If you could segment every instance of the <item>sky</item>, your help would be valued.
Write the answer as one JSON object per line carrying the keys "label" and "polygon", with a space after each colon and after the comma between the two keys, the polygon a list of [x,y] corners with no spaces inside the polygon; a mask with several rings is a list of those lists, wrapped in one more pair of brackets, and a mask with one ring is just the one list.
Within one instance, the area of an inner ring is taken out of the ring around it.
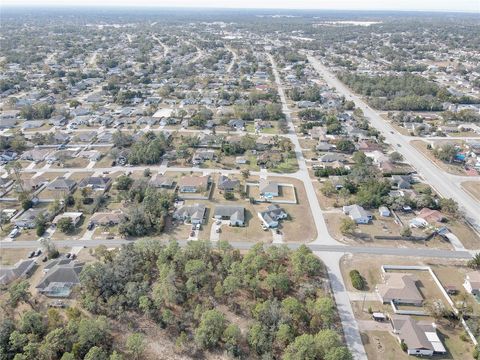
{"label": "sky", "polygon": [[69,6],[133,6],[135,7],[142,6],[174,7],[237,8],[300,9],[350,10],[417,10],[440,11],[463,11],[480,13],[480,0],[327,0],[209,0],[100,0],[0,0],[0,4],[11,6]]}

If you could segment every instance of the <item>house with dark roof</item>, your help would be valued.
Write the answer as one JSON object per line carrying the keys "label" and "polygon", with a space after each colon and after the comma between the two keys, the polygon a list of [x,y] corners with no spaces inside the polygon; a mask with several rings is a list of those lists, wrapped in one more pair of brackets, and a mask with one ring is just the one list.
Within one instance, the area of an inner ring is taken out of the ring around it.
{"label": "house with dark roof", "polygon": [[30,229],[35,228],[36,224],[36,220],[39,215],[42,214],[44,215],[46,213],[45,209],[39,208],[30,208],[24,212],[19,216],[13,220],[14,225],[20,228],[28,228]]}
{"label": "house with dark roof", "polygon": [[219,190],[228,191],[235,191],[240,185],[240,181],[237,179],[232,179],[225,175],[221,175],[219,178],[217,186]]}
{"label": "house with dark roof", "polygon": [[91,177],[86,177],[81,180],[78,184],[78,187],[81,189],[85,188],[89,188],[95,191],[103,191],[103,192],[107,191],[110,186],[112,183],[112,179],[109,177],[97,177],[89,176]]}
{"label": "house with dark roof", "polygon": [[245,226],[245,208],[241,206],[220,205],[215,208],[213,217],[218,220],[229,220],[230,226]]}
{"label": "house with dark roof", "polygon": [[15,265],[11,266],[0,266],[0,285],[7,285],[12,282],[20,278],[29,276],[33,271],[34,267],[36,263],[34,259],[20,259]]}
{"label": "house with dark roof", "polygon": [[69,297],[74,286],[78,285],[80,282],[79,276],[83,268],[84,264],[75,261],[71,261],[67,263],[58,262],[50,268],[36,287],[39,293],[43,294],[49,297],[63,297],[61,298]]}
{"label": "house with dark roof", "polygon": [[60,191],[71,192],[74,188],[76,186],[76,182],[73,180],[67,179],[63,177],[58,177],[46,186],[46,189],[52,191]]}

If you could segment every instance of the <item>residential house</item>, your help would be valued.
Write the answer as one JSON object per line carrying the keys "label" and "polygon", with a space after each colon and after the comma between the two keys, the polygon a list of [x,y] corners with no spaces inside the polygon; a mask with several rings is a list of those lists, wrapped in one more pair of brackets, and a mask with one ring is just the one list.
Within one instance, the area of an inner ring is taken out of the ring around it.
{"label": "residential house", "polygon": [[329,153],[322,155],[319,159],[319,161],[324,163],[339,162],[343,162],[345,161],[345,157],[343,154],[333,153]]}
{"label": "residential house", "polygon": [[231,119],[230,121],[229,119],[228,125],[232,128],[236,130],[244,130],[245,126],[245,121],[240,119]]}
{"label": "residential house", "polygon": [[267,199],[270,199],[274,197],[278,197],[279,195],[279,189],[280,187],[278,183],[274,181],[269,181],[265,179],[260,179],[259,185],[259,189],[260,195],[261,196]]}
{"label": "residential house", "polygon": [[215,160],[216,156],[214,150],[197,150],[193,156],[192,159],[192,164],[197,165],[201,164],[206,161],[211,161]]}
{"label": "residential house", "polygon": [[7,285],[12,282],[20,278],[23,278],[28,276],[32,273],[36,263],[34,259],[20,259],[15,265],[11,266],[0,266],[0,285]]}
{"label": "residential house", "polygon": [[100,191],[104,192],[108,190],[108,189],[112,183],[112,179],[109,177],[96,177],[90,176],[92,177],[86,177],[84,178],[78,183],[78,187],[81,189],[87,188],[91,189],[95,191]]}
{"label": "residential house", "polygon": [[477,296],[480,296],[480,271],[476,270],[478,271],[473,271],[466,274],[464,283],[463,285],[466,290],[470,293]]}
{"label": "residential house", "polygon": [[71,261],[65,264],[58,264],[50,268],[48,271],[36,287],[39,293],[43,294],[49,297],[59,297],[64,298],[69,297],[72,291],[73,287],[79,284],[80,280],[79,276],[83,268],[84,264],[75,261]]}
{"label": "residential house", "polygon": [[117,225],[123,221],[124,219],[124,213],[120,210],[116,210],[118,211],[108,212],[95,212],[90,219],[90,223],[101,226],[112,226]]}
{"label": "residential house", "polygon": [[280,219],[281,220],[285,219],[289,216],[288,215],[282,208],[275,204],[267,206],[267,207],[264,211],[260,212],[258,212],[258,216],[265,226],[269,228],[274,228],[278,227]]}
{"label": "residential house", "polygon": [[60,220],[65,218],[69,218],[71,219],[74,226],[77,226],[81,219],[83,215],[83,212],[65,212],[63,213],[58,215],[53,219],[52,224],[57,225]]}
{"label": "residential house", "polygon": [[206,209],[205,205],[196,203],[196,204],[189,206],[186,205],[181,207],[174,212],[173,217],[174,219],[192,223],[193,224],[203,224],[205,217],[206,213]]}
{"label": "residential house", "polygon": [[73,180],[67,179],[63,177],[59,177],[57,178],[47,185],[47,190],[54,191],[60,191],[71,192],[74,188],[76,186],[76,182]]}
{"label": "residential house", "polygon": [[403,315],[391,315],[391,321],[394,335],[396,334],[398,341],[405,344],[407,349],[406,351],[408,355],[431,356],[435,354],[445,354],[446,350],[437,333],[435,324],[427,321],[415,321],[412,317]]}
{"label": "residential house", "polygon": [[423,305],[423,297],[419,291],[416,284],[417,280],[412,274],[394,272],[390,273],[384,273],[384,284],[379,284],[376,286],[376,290],[380,297],[383,303],[390,303],[419,306]]}
{"label": "residential house", "polygon": [[239,188],[241,182],[237,179],[230,179],[228,176],[222,175],[219,178],[217,186],[219,190],[228,191],[234,191]]}
{"label": "residential house", "polygon": [[412,187],[411,184],[412,179],[411,176],[407,175],[393,175],[390,180],[393,187],[397,189],[409,189]]}
{"label": "residential house", "polygon": [[152,175],[149,181],[149,185],[158,188],[162,188],[169,189],[173,187],[174,182],[172,178],[159,173]]}
{"label": "residential house", "polygon": [[347,215],[354,221],[358,224],[368,224],[372,219],[373,218],[371,213],[367,211],[366,211],[362,206],[356,204],[348,206],[343,206],[343,213]]}
{"label": "residential house", "polygon": [[429,223],[438,223],[443,222],[446,218],[440,211],[427,208],[423,208],[418,212],[418,217],[423,219]]}
{"label": "residential house", "polygon": [[194,193],[206,191],[208,189],[210,182],[210,177],[207,175],[203,176],[186,176],[181,178],[178,183],[179,192],[184,193]]}
{"label": "residential house", "polygon": [[214,213],[213,217],[218,220],[224,220],[228,219],[230,226],[244,226],[245,218],[245,208],[241,206],[220,205],[215,207]]}
{"label": "residential house", "polygon": [[13,220],[13,222],[17,227],[22,228],[28,228],[30,229],[35,228],[36,224],[36,220],[40,214],[44,215],[46,213],[45,209],[31,208],[24,212],[19,216]]}

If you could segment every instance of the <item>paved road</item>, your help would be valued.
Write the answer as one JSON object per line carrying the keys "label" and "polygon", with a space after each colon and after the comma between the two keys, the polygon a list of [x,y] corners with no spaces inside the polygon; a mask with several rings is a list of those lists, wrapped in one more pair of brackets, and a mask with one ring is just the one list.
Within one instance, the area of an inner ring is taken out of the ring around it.
{"label": "paved road", "polygon": [[354,359],[362,360],[367,359],[366,352],[361,337],[357,322],[356,320],[351,306],[350,299],[346,290],[339,264],[342,254],[336,254],[321,252],[314,252],[324,263],[327,269],[331,287],[333,292],[339,315],[342,323],[345,339]]}
{"label": "paved road", "polygon": [[[425,248],[404,248],[382,247],[360,246],[330,245],[323,245],[314,243],[304,244],[314,252],[335,253],[345,254],[347,253],[360,254],[387,255],[403,257],[437,258],[452,259],[470,259],[473,255],[468,251],[455,251]],[[105,245],[114,247],[128,244],[136,241],[121,239],[113,239],[107,240],[103,239],[81,240],[65,239],[67,240],[55,240],[54,242],[58,247],[75,246],[95,247],[101,245]],[[0,250],[5,249],[38,248],[38,241],[10,241],[8,242],[0,241]],[[240,250],[246,250],[257,244],[254,242],[229,242],[233,247]],[[284,245],[291,249],[296,249],[302,245],[301,243],[285,243]],[[184,245],[188,242],[180,239],[179,244]]]}
{"label": "paved road", "polygon": [[385,138],[395,149],[403,155],[407,162],[411,164],[438,193],[447,198],[452,198],[456,200],[460,208],[464,213],[466,218],[476,229],[480,231],[480,202],[467,193],[461,186],[461,180],[454,175],[448,174],[437,167],[426,157],[409,143],[409,137],[401,134],[380,116],[378,112],[374,110],[365,103],[362,98],[356,95],[340,81],[317,59],[312,56],[308,55],[308,60],[316,70],[330,86],[336,88],[337,92],[345,97],[349,100],[353,100],[358,108],[362,109],[365,115],[373,126],[379,130]]}
{"label": "paved road", "polygon": [[322,210],[319,204],[317,196],[311,180],[299,140],[295,130],[291,115],[291,111],[288,106],[286,99],[285,92],[277,68],[276,64],[272,56],[268,53],[268,57],[272,65],[273,72],[282,104],[282,109],[285,114],[289,129],[288,135],[294,146],[297,160],[299,166],[299,170],[296,174],[299,179],[303,181],[307,196],[317,232],[317,237],[314,243],[329,245],[342,245],[330,235],[324,218],[322,214]]}

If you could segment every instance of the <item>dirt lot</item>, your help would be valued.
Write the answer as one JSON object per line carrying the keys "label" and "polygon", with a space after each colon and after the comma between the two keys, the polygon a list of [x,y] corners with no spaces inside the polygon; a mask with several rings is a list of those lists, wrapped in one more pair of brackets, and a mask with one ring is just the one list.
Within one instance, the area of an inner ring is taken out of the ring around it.
{"label": "dirt lot", "polygon": [[461,183],[461,184],[462,187],[475,198],[479,201],[480,201],[480,182],[478,181],[468,181],[466,182]]}
{"label": "dirt lot", "polygon": [[456,220],[450,220],[446,225],[459,239],[461,241],[465,248],[470,249],[480,249],[480,238],[478,234],[472,229],[470,225],[466,224],[461,218]]}
{"label": "dirt lot", "polygon": [[12,265],[14,264],[21,259],[24,259],[28,257],[28,254],[33,250],[31,249],[2,249],[0,252],[0,265]]}

